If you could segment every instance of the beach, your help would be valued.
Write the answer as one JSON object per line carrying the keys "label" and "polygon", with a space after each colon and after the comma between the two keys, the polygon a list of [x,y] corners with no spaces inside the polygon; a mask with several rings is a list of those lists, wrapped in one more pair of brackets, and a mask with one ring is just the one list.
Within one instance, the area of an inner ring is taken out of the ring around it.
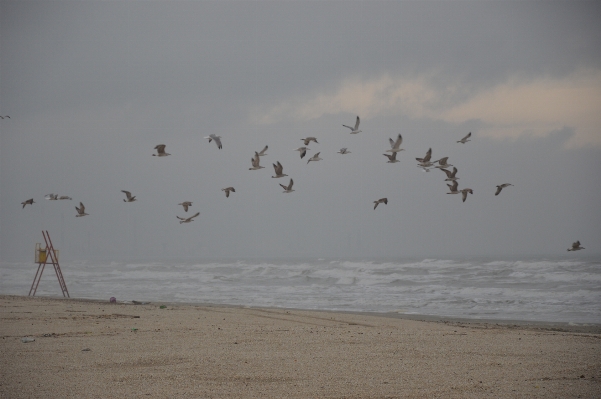
{"label": "beach", "polygon": [[436,318],[419,320],[419,316],[349,313],[271,308],[256,308],[198,304],[150,303],[138,304],[88,300],[2,295],[0,299],[0,355],[0,398],[194,398],[484,398],[579,398],[601,397],[601,329],[599,325],[588,326],[567,324],[491,322]]}

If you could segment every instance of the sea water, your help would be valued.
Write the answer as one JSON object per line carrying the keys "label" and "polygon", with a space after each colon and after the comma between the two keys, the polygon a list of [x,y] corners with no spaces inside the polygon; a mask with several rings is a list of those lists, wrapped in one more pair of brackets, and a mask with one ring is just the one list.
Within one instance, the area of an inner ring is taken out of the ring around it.
{"label": "sea water", "polygon": [[[60,264],[71,297],[107,300],[114,296],[119,301],[132,301],[200,303],[324,310],[386,312],[478,319],[494,319],[601,324],[601,260],[558,259],[500,260],[482,259],[460,260],[421,259],[417,260],[276,259],[254,260],[179,260],[150,261],[144,260],[123,262],[113,261],[68,261]],[[0,294],[28,295],[37,268],[37,264],[1,261],[0,266]],[[37,291],[36,296],[62,296],[52,265],[47,265]]]}

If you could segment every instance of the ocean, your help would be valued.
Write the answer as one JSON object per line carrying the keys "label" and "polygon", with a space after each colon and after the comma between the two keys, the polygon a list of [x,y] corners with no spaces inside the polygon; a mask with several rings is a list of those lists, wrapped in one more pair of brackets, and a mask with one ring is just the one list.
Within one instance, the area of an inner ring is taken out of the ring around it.
{"label": "ocean", "polygon": [[[438,316],[456,318],[558,322],[582,324],[601,324],[601,261],[575,258],[512,260],[471,259],[463,260],[422,259],[418,260],[353,260],[316,258],[312,259],[197,260],[129,261],[68,261],[60,264],[71,297],[107,300],[114,296],[119,301],[132,301],[200,303],[321,310],[375,312]],[[0,294],[27,295],[37,269],[34,263],[1,261],[0,266]],[[47,265],[35,296],[62,296],[61,291],[52,266]]]}

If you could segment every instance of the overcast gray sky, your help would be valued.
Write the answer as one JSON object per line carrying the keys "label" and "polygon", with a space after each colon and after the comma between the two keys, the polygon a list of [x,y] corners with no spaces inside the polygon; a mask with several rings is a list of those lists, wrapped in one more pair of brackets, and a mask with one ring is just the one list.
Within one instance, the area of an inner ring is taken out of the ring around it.
{"label": "overcast gray sky", "polygon": [[[546,256],[562,255],[575,239],[588,249],[577,255],[601,255],[601,27],[601,7],[594,1],[539,2],[465,1],[326,1],[322,2],[210,1],[0,1],[0,115],[11,117],[0,120],[0,246],[2,260],[33,258],[34,243],[42,241],[41,230],[47,230],[65,258],[104,258],[223,256],[409,257]],[[426,173],[416,167],[415,157],[422,157],[432,147],[434,160],[445,156],[458,168],[459,188],[474,189],[464,204],[458,195],[448,195],[444,174],[436,169]],[[284,195],[271,165],[279,160],[295,183],[293,193]],[[383,155],[399,132],[404,140],[398,163],[389,165]],[[249,171],[251,156],[268,144],[261,171]],[[295,150],[306,136],[318,137],[303,160]],[[360,114],[362,134],[352,135],[341,124],[352,125]],[[166,144],[171,157],[152,157],[156,144]],[[47,193],[72,196],[72,201],[44,201]],[[212,133],[222,136],[223,150],[203,138]],[[76,218],[75,205],[83,201],[90,216]],[[176,217],[199,212],[193,223],[180,224]],[[124,204],[122,190],[130,190],[139,201]],[[221,187],[234,186],[237,191],[226,199]],[[496,184],[514,183],[495,197]],[[373,210],[373,201],[383,197],[390,202]],[[466,145],[455,143],[471,131],[474,135]],[[23,209],[19,203],[33,197],[36,203]],[[188,214],[177,203],[193,201]],[[318,151],[324,161],[305,162]],[[346,146],[352,154],[335,153]]]}

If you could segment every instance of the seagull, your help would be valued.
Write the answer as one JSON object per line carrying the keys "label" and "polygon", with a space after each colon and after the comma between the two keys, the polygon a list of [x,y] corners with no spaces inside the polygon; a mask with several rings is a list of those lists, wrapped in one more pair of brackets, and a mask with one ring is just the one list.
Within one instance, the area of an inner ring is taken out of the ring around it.
{"label": "seagull", "polygon": [[294,191],[296,191],[292,189],[293,183],[293,179],[290,179],[289,185],[287,186],[280,184],[280,185],[285,191],[282,192],[284,193],[290,193]]}
{"label": "seagull", "polygon": [[300,153],[300,157],[301,159],[306,155],[306,151],[309,149],[306,147],[300,147],[296,149],[295,150],[295,151],[299,151]]}
{"label": "seagull", "polygon": [[36,202],[34,201],[33,198],[29,199],[21,203],[23,205],[22,209],[23,207],[24,209],[27,204],[31,205]]}
{"label": "seagull", "polygon": [[225,191],[226,197],[227,198],[229,197],[230,193],[231,192],[235,192],[235,191],[234,187],[229,187],[225,188],[222,188],[222,191]]}
{"label": "seagull", "polygon": [[497,189],[494,195],[499,195],[503,188],[510,186],[514,186],[512,184],[506,183],[504,184],[495,186],[497,187]]}
{"label": "seagull", "polygon": [[434,162],[434,164],[437,163],[440,165],[436,166],[434,167],[436,168],[441,168],[439,169],[449,168],[453,166],[453,165],[447,163],[448,157],[446,157],[439,159],[440,160]]}
{"label": "seagull", "polygon": [[10,119],[10,116],[3,116],[5,117],[0,116],[0,119],[5,119],[6,118]]}
{"label": "seagull", "polygon": [[268,148],[267,144],[264,148],[264,149],[259,152],[258,153],[259,156],[264,156],[269,154],[266,154],[266,152]]}
{"label": "seagull", "polygon": [[80,202],[80,207],[75,207],[78,213],[79,214],[75,216],[77,217],[82,217],[90,214],[85,213],[85,208],[82,202]]}
{"label": "seagull", "polygon": [[445,169],[439,169],[447,174],[447,179],[444,180],[446,181],[455,181],[459,179],[460,178],[456,177],[455,176],[457,172],[457,168],[455,167],[453,167],[453,171],[452,172]]}
{"label": "seagull", "polygon": [[47,194],[44,198],[47,200],[58,200],[58,195],[56,194],[54,194],[50,193],[52,194]]}
{"label": "seagull", "polygon": [[188,207],[192,206],[192,202],[186,201],[187,202],[183,202],[177,205],[182,205],[184,209],[185,213],[186,212],[188,211]]}
{"label": "seagull", "polygon": [[343,155],[346,154],[350,154],[351,152],[346,149],[348,148],[341,148],[339,152],[336,153],[343,154]]}
{"label": "seagull", "polygon": [[388,161],[386,162],[388,163],[393,163],[400,162],[400,161],[396,159],[397,152],[393,152],[391,155],[387,154],[382,154],[385,156],[390,160]]}
{"label": "seagull", "polygon": [[72,200],[72,198],[68,196],[61,196],[57,199],[62,200]]}
{"label": "seagull", "polygon": [[283,174],[283,167],[279,161],[277,161],[277,164],[272,164],[274,168],[276,175],[271,177],[273,178],[278,178],[287,176],[289,175]]}
{"label": "seagull", "polygon": [[417,161],[421,163],[430,163],[430,161],[432,153],[432,149],[430,147],[425,157],[423,158],[416,158]]}
{"label": "seagull", "polygon": [[472,132],[468,133],[465,137],[458,141],[457,142],[457,143],[461,143],[464,144],[469,141],[470,141],[472,140],[467,140],[471,137],[471,133]]}
{"label": "seagull", "polygon": [[319,157],[320,152],[319,152],[317,153],[313,156],[313,157],[308,160],[307,164],[312,161],[319,161],[323,159]]}
{"label": "seagull", "polygon": [[218,148],[218,149],[222,149],[221,136],[216,136],[215,134],[211,134],[207,137],[203,137],[209,140],[209,144],[212,140],[214,140]]}
{"label": "seagull", "polygon": [[458,186],[458,181],[456,180],[451,184],[447,184],[447,185],[449,188],[450,192],[446,193],[449,194],[458,194],[461,192],[457,190]]}
{"label": "seagull", "polygon": [[586,248],[579,246],[581,245],[579,241],[577,241],[572,244],[572,248],[568,248],[567,251],[577,251]]}
{"label": "seagull", "polygon": [[124,190],[120,190],[126,195],[127,199],[123,199],[124,202],[132,202],[136,201],[135,195],[134,197],[133,195],[132,197],[131,192]]}
{"label": "seagull", "polygon": [[260,166],[260,158],[258,152],[255,151],[255,156],[252,158],[251,159],[252,168],[249,168],[249,170],[258,170],[265,167]]}
{"label": "seagull", "polygon": [[155,147],[155,150],[156,148],[158,154],[151,154],[154,156],[162,157],[167,156],[172,154],[170,154],[165,152],[165,149],[166,145],[164,144],[160,144]]}
{"label": "seagull", "polygon": [[310,142],[313,141],[318,144],[318,143],[315,137],[308,137],[300,140],[303,141],[305,146],[309,145]]}
{"label": "seagull", "polygon": [[462,193],[462,200],[464,203],[466,199],[468,194],[473,194],[473,190],[469,188],[466,188],[458,191]]}
{"label": "seagull", "polygon": [[431,161],[430,163],[432,153],[432,149],[430,148],[427,152],[426,156],[423,158],[415,158],[418,162],[418,167],[420,167],[426,171],[427,173],[430,169],[426,169],[435,165]]}
{"label": "seagull", "polygon": [[376,201],[374,201],[374,211],[380,203],[382,203],[387,204],[388,202],[387,198],[382,198]]}
{"label": "seagull", "polygon": [[184,218],[177,216],[178,219],[180,219],[180,224],[184,223],[188,223],[194,220],[192,219],[196,217],[201,213],[197,212],[196,214],[187,218]]}
{"label": "seagull", "polygon": [[362,132],[361,130],[358,130],[360,122],[360,120],[359,116],[357,116],[356,121],[356,123],[354,127],[349,126],[345,125],[341,125],[344,127],[348,127],[347,128],[351,129],[351,134],[356,134]]}
{"label": "seagull", "polygon": [[391,149],[385,151],[387,152],[391,152],[395,153],[397,152],[404,151],[404,149],[400,149],[400,145],[401,145],[403,140],[401,134],[399,134],[396,141],[393,141],[392,138],[389,138],[390,146],[391,144]]}

